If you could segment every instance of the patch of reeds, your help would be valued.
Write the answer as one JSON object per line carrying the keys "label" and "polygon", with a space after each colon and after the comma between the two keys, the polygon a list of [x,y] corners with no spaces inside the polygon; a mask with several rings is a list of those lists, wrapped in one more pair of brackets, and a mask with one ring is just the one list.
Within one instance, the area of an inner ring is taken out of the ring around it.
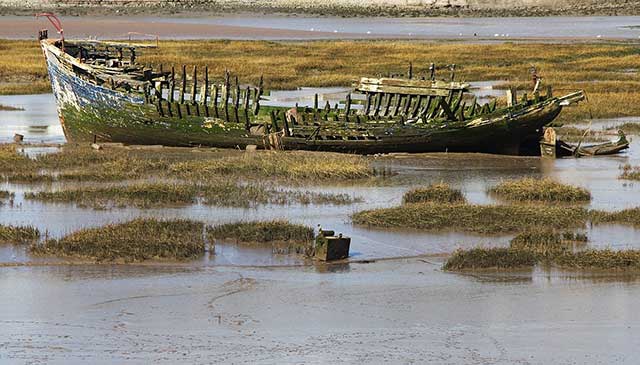
{"label": "patch of reeds", "polygon": [[298,152],[285,151],[287,152],[259,152],[213,159],[200,159],[172,164],[169,169],[175,176],[191,180],[208,180],[214,177],[222,175],[228,176],[239,175],[249,178],[263,178],[267,177],[285,180],[339,180],[358,179],[373,176],[373,172],[367,160],[360,156],[337,154]]}
{"label": "patch of reeds", "polygon": [[607,223],[627,225],[636,227],[640,227],[640,207],[635,207],[613,212],[609,212],[597,211],[592,212],[592,221],[595,223]]}
{"label": "patch of reeds", "polygon": [[567,202],[571,203],[580,202],[588,202],[592,199],[589,191],[583,188],[560,183],[548,178],[541,179],[527,178],[516,180],[511,180],[502,182],[496,186],[489,189],[490,193],[507,200],[525,202]]}
{"label": "patch of reeds", "polygon": [[6,105],[0,104],[0,111],[24,111],[24,109],[19,107],[15,107]]}
{"label": "patch of reeds", "polygon": [[626,122],[622,124],[611,129],[619,130],[621,130],[626,134],[640,134],[640,123],[636,122]]}
{"label": "patch of reeds", "polygon": [[623,250],[617,251],[609,249],[588,249],[575,252],[567,251],[555,256],[552,261],[556,265],[560,267],[575,269],[617,270],[640,270],[640,250]]}
{"label": "patch of reeds", "polygon": [[101,261],[112,261],[139,262],[149,260],[186,260],[198,258],[205,253],[204,228],[203,223],[187,220],[160,220],[153,218],[140,218],[125,223],[113,224],[102,227],[85,229],[72,233],[59,239],[49,239],[39,244],[31,245],[31,252],[40,255],[49,255],[71,257]]}
{"label": "patch of reeds", "polygon": [[559,232],[554,230],[543,228],[530,229],[518,234],[511,241],[509,246],[513,249],[526,250],[543,257],[551,257],[566,252],[570,252],[575,245],[580,245],[585,244],[587,240],[587,236],[583,233],[565,232]]}
{"label": "patch of reeds", "polygon": [[562,229],[583,227],[590,217],[590,211],[580,207],[554,206],[508,205],[480,205],[437,203],[416,203],[407,204],[397,207],[369,210],[358,212],[352,215],[352,221],[356,224],[376,227],[401,228],[411,228],[427,230],[451,230],[481,233],[504,233],[517,232],[530,227],[544,227]]}
{"label": "patch of reeds", "polygon": [[630,180],[640,180],[640,167],[636,166],[635,167],[629,164],[624,164],[626,165],[622,165],[618,168],[621,170],[621,174],[619,175],[619,179]]}
{"label": "patch of reeds", "polygon": [[207,235],[212,239],[231,239],[237,242],[248,243],[287,242],[301,242],[306,243],[312,241],[314,237],[314,232],[313,228],[298,224],[293,224],[284,220],[272,220],[274,221],[254,222],[241,222],[218,225],[207,228]]}
{"label": "patch of reeds", "polygon": [[40,232],[37,228],[30,226],[20,226],[4,225],[0,225],[0,243],[7,244],[20,244],[31,243],[38,240],[40,236]]}
{"label": "patch of reeds", "polygon": [[453,254],[444,264],[443,269],[452,271],[480,269],[506,269],[528,267],[534,266],[537,262],[536,256],[531,251],[506,248],[475,248],[467,250],[456,250]]}
{"label": "patch of reeds", "polygon": [[237,243],[253,245],[262,245],[266,244],[270,245],[275,253],[293,253],[310,255],[313,249],[314,232],[313,228],[297,224],[293,224],[284,220],[272,220],[274,221],[256,222],[241,222],[218,225],[207,228],[207,236],[212,243],[217,239],[224,240],[231,240]]}
{"label": "patch of reeds", "polygon": [[442,183],[435,183],[437,184],[432,184],[426,187],[415,188],[405,193],[403,197],[403,203],[435,202],[444,203],[462,203],[466,202],[466,199],[460,190],[451,188],[448,184]]}
{"label": "patch of reeds", "polygon": [[196,202],[197,189],[195,185],[160,183],[141,183],[143,184],[120,185],[104,187],[87,187],[75,189],[66,189],[55,191],[26,192],[24,198],[46,202],[67,203],[72,202],[81,206],[89,206],[97,208],[134,206],[143,208],[182,204],[192,204]]}
{"label": "patch of reeds", "polygon": [[215,183],[209,182],[205,184],[157,182],[140,182],[123,185],[99,186],[91,186],[51,191],[28,192],[24,194],[25,199],[56,203],[74,203],[80,206],[86,206],[100,209],[132,206],[140,208],[144,208],[194,204],[200,200],[205,204],[210,205],[237,207],[251,207],[262,204],[270,204],[285,205],[297,203],[302,204],[329,204],[340,205],[351,204],[359,200],[346,194],[336,194],[301,191],[290,191],[274,189],[260,184],[237,184],[233,182],[219,181]]}

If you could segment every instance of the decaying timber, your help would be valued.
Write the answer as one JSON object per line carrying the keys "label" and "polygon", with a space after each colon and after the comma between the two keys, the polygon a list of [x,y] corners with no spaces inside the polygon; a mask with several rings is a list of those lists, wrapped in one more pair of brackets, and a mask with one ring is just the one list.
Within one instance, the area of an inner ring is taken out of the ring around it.
{"label": "decaying timber", "polygon": [[540,142],[540,152],[543,157],[550,157],[554,158],[571,156],[576,157],[592,156],[617,154],[629,148],[629,142],[622,130],[618,130],[618,140],[595,144],[583,145],[581,141],[577,144],[570,144],[561,140],[557,139],[555,130],[550,127],[545,128],[544,135]]}
{"label": "decaying timber", "polygon": [[469,84],[455,81],[453,69],[447,80],[437,79],[434,64],[429,67],[430,73],[422,78],[414,77],[413,66],[404,78],[362,78],[344,101],[334,106],[320,106],[316,95],[313,107],[262,106],[260,102],[268,96],[261,80],[256,87],[242,84],[227,71],[221,82],[214,82],[207,67],[162,67],[154,69],[138,63],[140,46],[124,43],[88,41],[50,40],[41,32],[41,40],[63,128],[68,141],[96,141],[178,146],[206,146],[238,148],[254,145],[264,148],[320,150],[367,154],[395,152],[464,151],[514,154],[539,153],[538,143],[544,126],[554,120],[564,106],[580,101],[585,97],[581,91],[561,97],[553,97],[550,87],[545,93],[539,92],[539,79],[530,97],[517,98],[514,92],[508,107],[499,107],[495,100],[481,106],[468,92]]}

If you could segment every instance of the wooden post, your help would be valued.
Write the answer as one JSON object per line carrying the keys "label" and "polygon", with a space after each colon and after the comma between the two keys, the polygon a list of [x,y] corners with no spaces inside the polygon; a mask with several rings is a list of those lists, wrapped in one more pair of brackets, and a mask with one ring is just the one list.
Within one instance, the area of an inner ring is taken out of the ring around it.
{"label": "wooden post", "polygon": [[245,126],[248,132],[249,131],[251,127],[251,122],[249,116],[249,104],[250,92],[250,88],[251,87],[247,86],[245,95],[244,100],[244,106]]}
{"label": "wooden post", "polygon": [[202,93],[201,94],[201,104],[204,105],[205,112],[205,116],[208,117],[210,116],[209,111],[208,105],[209,91],[208,67],[209,66],[205,66],[204,85],[204,89]]}
{"label": "wooden post", "polygon": [[194,65],[193,74],[193,85],[191,94],[191,98],[192,104],[196,104],[197,83],[197,67],[198,66]]}
{"label": "wooden post", "polygon": [[413,73],[412,62],[409,62],[408,75],[408,79],[412,79],[413,77]]}
{"label": "wooden post", "polygon": [[179,99],[179,103],[184,103],[186,86],[186,67],[184,64],[182,67],[182,82]]}
{"label": "wooden post", "polygon": [[223,104],[225,120],[229,122],[228,101],[229,92],[230,84],[230,76],[229,71],[225,71],[225,82],[223,86]]}
{"label": "wooden post", "polygon": [[403,97],[401,94],[395,94],[395,98],[393,106],[391,113],[392,116],[396,116],[399,110],[400,104]]}
{"label": "wooden post", "polygon": [[450,81],[453,82],[455,78],[455,70],[456,66],[457,65],[453,64],[451,66],[451,72]]}
{"label": "wooden post", "polygon": [[365,114],[363,115],[368,115],[370,110],[371,102],[371,94],[370,92],[366,92],[366,99],[363,113]]}
{"label": "wooden post", "polygon": [[429,67],[430,74],[430,78],[433,82],[435,79],[435,64],[433,63],[431,63]]}
{"label": "wooden post", "polygon": [[381,114],[382,116],[386,116],[388,113],[391,100],[392,94],[385,94],[384,99],[383,106],[382,104]]}
{"label": "wooden post", "polygon": [[172,66],[171,74],[171,78],[169,92],[168,98],[169,102],[173,103],[174,102],[175,84],[175,67]]}
{"label": "wooden post", "polygon": [[218,104],[219,90],[218,86],[215,83],[214,85],[214,92],[212,98],[212,103],[214,110],[214,116],[215,118],[219,118]]}
{"label": "wooden post", "polygon": [[381,104],[382,98],[382,93],[376,93],[375,97],[374,108],[372,115],[375,116],[377,116],[378,115]]}

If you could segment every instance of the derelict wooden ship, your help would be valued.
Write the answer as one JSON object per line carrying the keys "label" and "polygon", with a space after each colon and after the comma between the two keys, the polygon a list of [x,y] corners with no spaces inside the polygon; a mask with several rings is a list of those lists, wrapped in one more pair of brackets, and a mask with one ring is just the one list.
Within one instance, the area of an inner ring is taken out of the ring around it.
{"label": "derelict wooden ship", "polygon": [[430,78],[362,78],[357,84],[353,93],[338,105],[318,106],[317,95],[313,107],[262,106],[266,93],[261,82],[255,87],[241,85],[227,73],[220,84],[210,81],[208,68],[152,69],[137,62],[137,50],[151,46],[112,42],[56,40],[48,39],[46,29],[39,36],[56,100],[60,120],[67,140],[71,142],[93,141],[174,146],[206,146],[228,148],[244,148],[249,145],[266,148],[332,151],[365,154],[399,152],[432,152],[445,151],[503,153],[510,154],[539,153],[538,143],[543,133],[543,127],[555,119],[563,107],[583,99],[585,95],[580,91],[561,97],[553,97],[550,87],[543,96],[536,88],[530,97],[517,98],[512,93],[507,107],[498,107],[495,101],[481,106],[467,94],[469,83],[437,80],[432,66]]}

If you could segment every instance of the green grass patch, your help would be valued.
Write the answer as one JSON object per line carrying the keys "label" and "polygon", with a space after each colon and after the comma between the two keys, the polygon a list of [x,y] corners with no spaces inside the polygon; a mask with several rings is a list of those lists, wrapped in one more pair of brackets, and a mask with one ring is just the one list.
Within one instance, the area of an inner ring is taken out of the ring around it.
{"label": "green grass patch", "polygon": [[403,197],[403,203],[435,202],[444,203],[465,203],[466,199],[460,190],[451,188],[448,184],[442,183],[437,183],[428,186],[413,189],[405,193]]}
{"label": "green grass patch", "polygon": [[635,208],[630,208],[615,212],[606,212],[596,211],[592,213],[593,218],[592,220],[596,223],[606,223],[619,224],[637,227],[640,227],[640,206]]}
{"label": "green grass patch", "polygon": [[474,248],[467,250],[456,250],[453,254],[444,264],[443,269],[453,271],[462,270],[485,269],[506,269],[528,267],[533,267],[537,262],[537,258],[532,252],[525,250],[519,250],[508,248]]}
{"label": "green grass patch", "polygon": [[38,229],[34,227],[30,226],[20,226],[4,225],[0,225],[0,243],[5,244],[20,244],[31,243],[38,240],[40,237],[40,233]]}
{"label": "green grass patch", "polygon": [[90,259],[98,261],[110,261],[139,262],[149,260],[187,260],[199,258],[205,253],[204,228],[203,223],[187,220],[160,220],[152,218],[138,219],[124,223],[108,225],[103,227],[84,229],[70,234],[60,239],[50,239],[40,244],[31,245],[31,252],[40,255],[49,255]]}
{"label": "green grass patch", "polygon": [[553,230],[542,228],[528,230],[518,234],[511,240],[510,245],[511,249],[526,250],[543,257],[551,257],[566,252],[572,252],[574,245],[584,245],[587,241],[587,236],[581,233],[567,232],[560,232]]}
{"label": "green grass patch", "polygon": [[263,222],[242,222],[225,224],[209,227],[206,234],[213,239],[232,239],[237,242],[248,243],[287,242],[301,242],[306,243],[314,240],[314,232],[313,228],[297,224],[293,224],[283,220],[275,220]]}
{"label": "green grass patch", "polygon": [[590,217],[590,212],[582,207],[514,205],[481,205],[434,203],[418,203],[416,204],[406,204],[398,207],[369,210],[358,212],[352,215],[352,220],[354,224],[376,227],[399,228],[411,228],[427,230],[450,230],[480,233],[505,233],[518,232],[531,227],[544,227],[560,229],[577,228],[584,226]]}
{"label": "green grass patch", "polygon": [[345,180],[360,179],[373,176],[373,171],[365,157],[350,155],[327,153],[316,153],[292,151],[278,152],[259,151],[261,152],[251,153],[214,159],[201,159],[173,164],[169,167],[170,172],[178,177],[190,180],[208,180],[219,175],[230,176],[244,176],[248,178],[272,178],[286,180]]}
{"label": "green grass patch", "polygon": [[37,200],[45,202],[68,203],[72,202],[82,206],[88,206],[100,208],[134,206],[144,208],[170,205],[189,204],[195,203],[197,190],[196,185],[150,183],[103,187],[90,187],[75,189],[66,189],[57,191],[25,192],[25,199]]}
{"label": "green grass patch", "polygon": [[489,193],[493,194],[501,198],[512,201],[527,202],[566,202],[573,203],[577,202],[582,203],[591,201],[591,195],[589,191],[584,188],[563,184],[547,178],[543,179],[524,178],[517,180],[511,180],[502,182],[496,186],[489,189]]}
{"label": "green grass patch", "polygon": [[640,250],[626,250],[616,251],[609,249],[588,249],[583,251],[573,252],[567,251],[555,256],[552,261],[556,265],[563,268],[580,269],[613,270],[640,270]]}
{"label": "green grass patch", "polygon": [[231,240],[237,243],[253,245],[263,245],[267,244],[271,246],[274,253],[289,254],[294,252],[300,254],[311,255],[313,250],[314,241],[314,232],[313,228],[297,224],[293,224],[283,220],[275,220],[263,222],[243,222],[224,224],[207,228],[207,236],[212,243],[215,239],[226,240]]}

